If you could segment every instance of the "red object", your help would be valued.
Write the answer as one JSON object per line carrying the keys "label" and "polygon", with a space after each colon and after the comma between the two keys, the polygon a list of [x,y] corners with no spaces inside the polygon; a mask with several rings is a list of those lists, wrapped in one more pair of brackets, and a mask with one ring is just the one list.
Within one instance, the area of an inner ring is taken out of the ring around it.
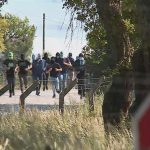
{"label": "red object", "polygon": [[135,141],[136,146],[136,150],[150,150],[150,96],[149,96],[142,105],[139,109],[135,117],[135,123],[136,127],[135,136],[136,141]]}

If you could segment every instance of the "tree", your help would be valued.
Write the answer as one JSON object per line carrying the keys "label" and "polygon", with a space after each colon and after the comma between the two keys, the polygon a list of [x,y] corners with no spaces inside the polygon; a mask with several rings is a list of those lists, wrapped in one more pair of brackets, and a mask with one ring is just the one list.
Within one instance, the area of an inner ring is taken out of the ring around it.
{"label": "tree", "polygon": [[[92,3],[84,1],[77,0],[71,1],[67,1],[65,0],[64,4],[64,8],[69,9],[71,12],[70,23],[68,29],[72,32],[75,30],[76,26],[74,28],[73,21],[73,20],[77,20],[78,21],[77,24],[81,26],[81,27],[87,34],[86,38],[87,42],[87,44],[84,48],[83,46],[83,51],[86,61],[86,63],[88,67],[88,72],[92,74],[93,74],[94,77],[99,77],[103,74],[108,75],[110,75],[110,66],[113,65],[109,63],[112,56],[110,52],[111,52],[108,46],[106,38],[106,34],[104,29],[102,25],[99,20],[99,16],[98,16],[95,3]],[[70,34],[73,35],[73,34],[74,33]]]}
{"label": "tree", "polygon": [[18,17],[10,14],[6,14],[5,17],[7,19],[8,25],[8,30],[5,35],[4,38],[4,40],[6,48],[6,52],[9,51],[13,51],[16,56],[16,57],[20,57],[20,54],[23,53],[27,56],[31,55],[32,49],[33,41],[35,34],[35,29],[34,25],[30,25],[29,22],[28,18],[21,19]]}
{"label": "tree", "polygon": [[[113,70],[113,74],[112,83],[110,88],[105,95],[103,105],[103,114],[105,126],[107,129],[107,122],[112,124],[117,125],[121,122],[121,113],[127,113],[128,108],[130,103],[132,99],[131,95],[133,87],[133,80],[131,63],[132,55],[133,57],[134,48],[138,47],[138,39],[133,37],[137,36],[134,29],[135,18],[135,14],[133,10],[135,1],[127,0],[122,1],[120,0],[100,0],[92,1],[88,0],[84,1],[78,0],[74,0],[70,1],[66,0],[64,4],[66,8],[71,10],[71,14],[81,21],[84,25],[85,29],[90,30],[90,35],[94,31],[95,23],[100,26],[97,27],[102,26],[105,31],[106,35],[105,39],[107,43],[103,48],[99,49],[101,52],[105,52],[106,56],[110,52],[111,58],[110,56],[111,62],[111,69]],[[90,36],[90,46],[94,43]],[[94,47],[94,52],[97,53],[98,48]],[[100,38],[96,45],[101,42]],[[101,35],[97,32],[97,37]],[[86,51],[88,50],[92,52],[88,47]],[[73,12],[76,12],[75,16]],[[96,39],[93,35],[93,39]],[[106,49],[110,50],[107,52]]]}
{"label": "tree", "polygon": [[112,64],[110,63],[112,58],[111,51],[108,46],[108,44],[106,38],[106,33],[102,25],[98,24],[96,25],[94,25],[94,30],[93,28],[91,32],[90,30],[87,34],[86,41],[87,39],[87,45],[83,47],[83,51],[86,61],[86,63],[88,67],[88,72],[92,74],[92,76],[96,77],[100,77],[101,75],[110,76],[112,75],[112,71],[111,68]]}
{"label": "tree", "polygon": [[4,51],[5,49],[4,42],[4,38],[3,38],[8,26],[6,25],[8,25],[6,20],[2,17],[0,17],[0,51]]}
{"label": "tree", "polygon": [[113,52],[113,56],[115,64],[113,65],[119,65],[119,66],[116,73],[113,77],[112,84],[110,88],[105,95],[102,109],[105,126],[107,129],[107,124],[112,123],[110,124],[117,125],[121,122],[121,115],[122,113],[126,113],[128,106],[132,99],[131,98],[131,94],[133,86],[132,78],[132,74],[130,66],[131,66],[131,60],[133,52],[133,49],[130,40],[126,25],[125,24],[124,19],[122,13],[122,7],[121,0],[116,1],[114,0],[97,0],[96,2],[99,15],[102,19],[103,24],[107,34],[107,38],[109,45]]}
{"label": "tree", "polygon": [[131,108],[131,112],[133,113],[136,112],[136,111],[143,102],[148,95],[149,94],[150,86],[150,76],[149,78],[150,72],[150,45],[149,41],[150,35],[150,18],[149,14],[150,10],[150,1],[144,0],[137,0],[136,3],[136,10],[138,17],[137,25],[136,28],[139,34],[139,36],[141,39],[140,47],[138,49],[134,55],[133,64],[134,71],[135,85],[135,100]]}

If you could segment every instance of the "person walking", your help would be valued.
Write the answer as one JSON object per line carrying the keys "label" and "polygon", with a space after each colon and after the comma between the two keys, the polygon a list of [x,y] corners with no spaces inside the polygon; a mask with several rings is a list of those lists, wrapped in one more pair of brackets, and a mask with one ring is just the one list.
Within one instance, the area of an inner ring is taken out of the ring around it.
{"label": "person walking", "polygon": [[81,100],[83,96],[84,98],[85,96],[85,62],[84,55],[81,53],[80,53],[78,58],[75,62],[75,69],[77,73],[78,85],[78,95],[79,93]]}
{"label": "person walking", "polygon": [[63,57],[63,52],[58,53],[57,51],[56,56],[56,60],[55,58],[56,63],[60,64],[60,65],[62,69],[62,70],[59,75],[60,90],[62,91],[65,87],[66,89],[67,84],[68,72],[68,67],[71,67],[72,66],[69,60],[69,59]]}
{"label": "person walking", "polygon": [[39,96],[40,94],[40,90],[41,86],[42,78],[44,67],[44,63],[45,63],[42,59],[40,54],[38,54],[36,59],[33,61],[32,66],[32,72],[33,80],[35,81],[39,81],[39,83],[37,87],[36,88],[36,95]]}
{"label": "person walking", "polygon": [[43,91],[45,91],[45,89],[48,90],[48,81],[49,73],[46,72],[46,68],[47,66],[50,62],[50,60],[48,56],[48,53],[44,53],[43,61],[44,59],[45,61],[43,75]]}
{"label": "person walking", "polygon": [[4,66],[4,70],[6,71],[6,77],[9,89],[9,97],[12,97],[12,95],[15,95],[15,79],[16,65],[16,61],[14,60],[14,56],[12,52],[9,52],[8,54],[8,58],[3,62]]}
{"label": "person walking", "polygon": [[19,78],[20,86],[21,93],[25,92],[24,91],[24,88],[27,89],[27,82],[28,84],[27,79],[28,71],[31,67],[31,63],[27,60],[25,58],[24,54],[21,54],[20,59],[17,63],[17,69]]}
{"label": "person walking", "polygon": [[60,93],[59,80],[58,78],[60,73],[62,70],[61,66],[60,65],[60,64],[55,62],[55,57],[51,57],[51,61],[49,65],[47,67],[47,73],[51,72],[50,73],[50,78],[52,86],[52,88],[53,96],[51,97],[55,98],[56,96],[56,92],[59,93]]}

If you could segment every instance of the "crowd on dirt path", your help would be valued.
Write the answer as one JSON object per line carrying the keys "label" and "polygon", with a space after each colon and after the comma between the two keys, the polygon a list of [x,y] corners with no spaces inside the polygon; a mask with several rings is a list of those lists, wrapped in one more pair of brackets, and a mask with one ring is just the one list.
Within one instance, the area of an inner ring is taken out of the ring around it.
{"label": "crowd on dirt path", "polygon": [[43,57],[39,54],[36,55],[32,54],[32,59],[31,63],[30,61],[26,59],[24,54],[21,54],[19,60],[15,60],[13,52],[9,52],[6,59],[5,59],[3,63],[4,67],[4,70],[9,88],[9,97],[11,97],[15,95],[15,82],[16,74],[18,74],[20,86],[21,93],[23,93],[28,87],[28,81],[27,77],[29,72],[32,72],[32,77],[33,81],[40,81],[37,83],[39,83],[37,87],[36,88],[36,95],[39,96],[40,94],[41,87],[42,87],[44,91],[49,89],[49,81],[51,82],[52,90],[53,95],[52,96],[54,99],[56,97],[56,93],[60,93],[64,88],[66,88],[70,81],[71,81],[76,78],[78,79],[78,93],[80,97],[81,98],[85,96],[85,85],[84,81],[85,73],[85,61],[84,56],[81,52],[76,58],[76,60],[72,57],[72,53],[69,53],[67,57],[63,57],[63,52],[57,52],[56,55],[49,58],[48,53],[44,53]]}

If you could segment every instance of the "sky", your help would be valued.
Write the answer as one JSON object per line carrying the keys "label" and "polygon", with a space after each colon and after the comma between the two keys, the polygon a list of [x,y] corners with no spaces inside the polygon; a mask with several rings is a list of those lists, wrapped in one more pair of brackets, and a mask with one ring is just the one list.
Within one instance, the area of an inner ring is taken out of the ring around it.
{"label": "sky", "polygon": [[2,8],[2,13],[10,13],[20,17],[21,18],[28,17],[31,25],[34,24],[37,28],[35,37],[33,45],[33,54],[42,53],[43,24],[43,14],[44,12],[46,16],[45,23],[45,51],[51,53],[51,55],[55,55],[56,52],[64,51],[63,52],[66,57],[69,52],[72,52],[74,57],[78,55],[81,52],[82,48],[86,43],[85,37],[85,33],[78,27],[74,32],[73,40],[71,42],[71,37],[69,33],[67,39],[66,38],[67,29],[69,24],[69,17],[70,17],[69,13],[67,14],[66,15],[66,11],[62,9],[63,3],[62,5],[62,0],[8,0],[8,4],[5,4]]}

